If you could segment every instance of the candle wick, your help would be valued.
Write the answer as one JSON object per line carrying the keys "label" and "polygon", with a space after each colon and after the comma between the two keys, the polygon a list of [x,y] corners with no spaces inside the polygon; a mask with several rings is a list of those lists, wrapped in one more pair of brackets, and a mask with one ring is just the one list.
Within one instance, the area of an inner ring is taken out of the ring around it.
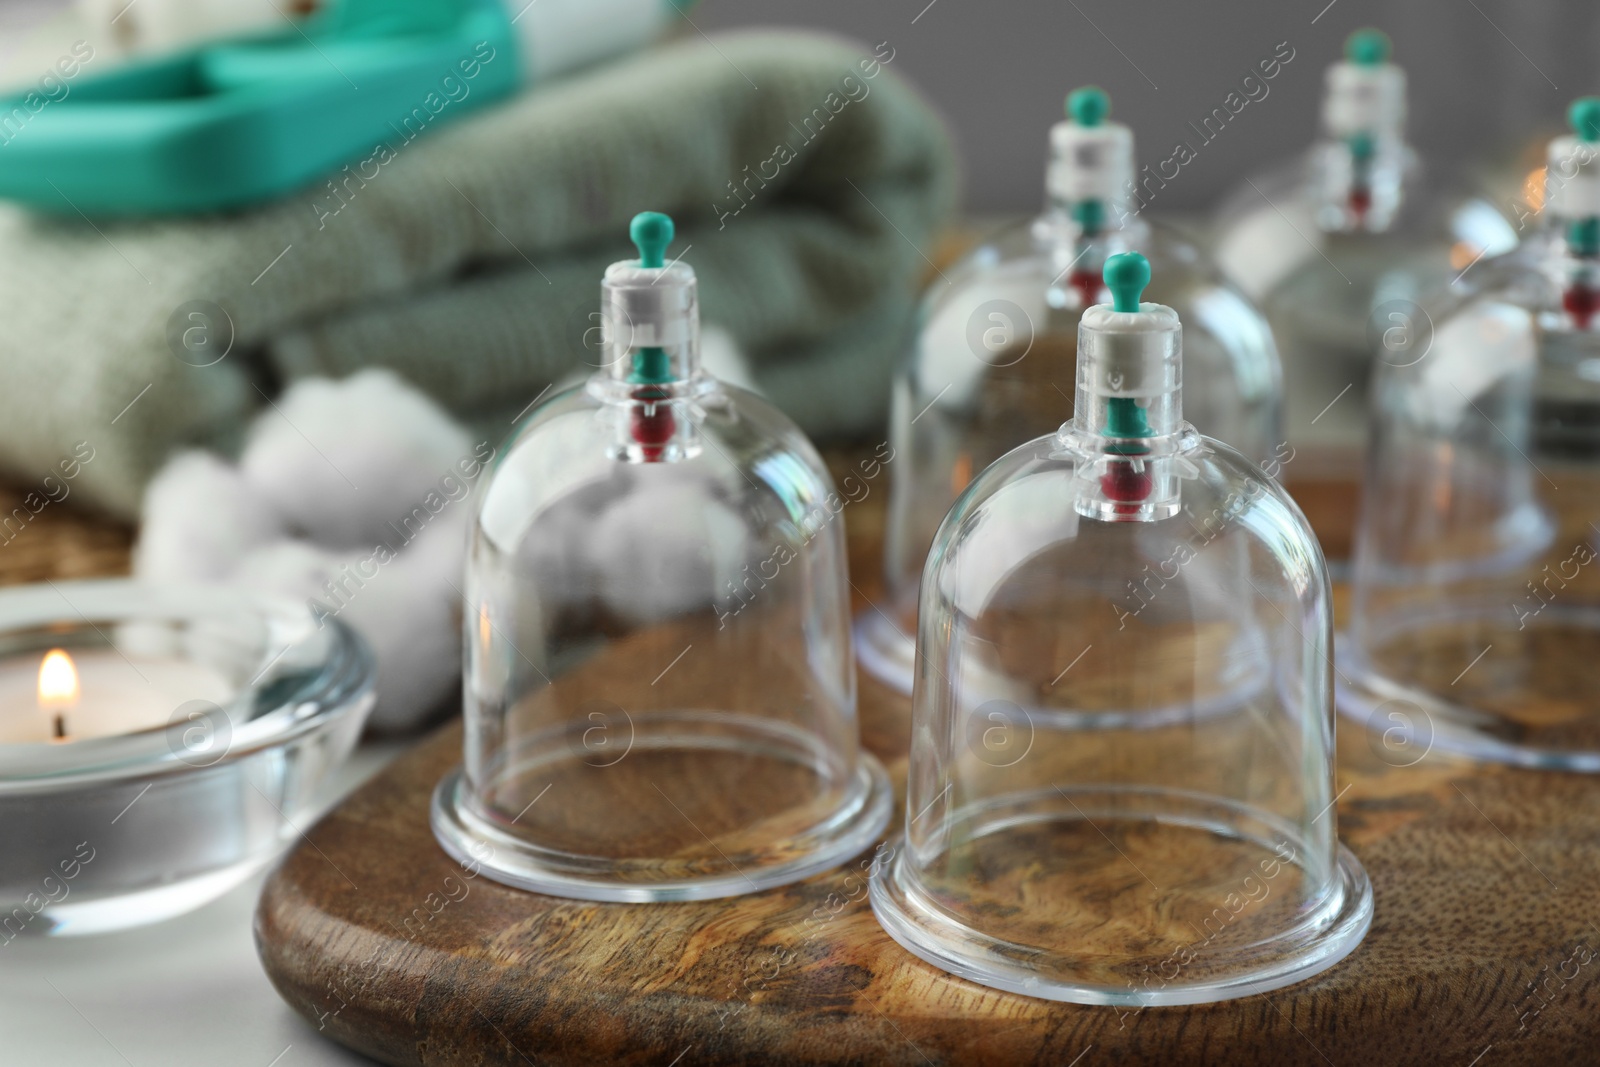
{"label": "candle wick", "polygon": [[65,740],[67,737],[65,718],[63,713],[58,712],[53,716],[54,730],[54,738],[57,740]]}

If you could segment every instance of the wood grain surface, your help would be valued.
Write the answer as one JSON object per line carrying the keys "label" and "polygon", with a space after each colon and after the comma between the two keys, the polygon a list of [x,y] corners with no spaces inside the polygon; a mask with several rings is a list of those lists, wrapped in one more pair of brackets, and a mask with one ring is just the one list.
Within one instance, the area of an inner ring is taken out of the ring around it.
{"label": "wood grain surface", "polygon": [[39,504],[43,496],[40,486],[0,481],[0,520],[10,519],[9,524],[0,524],[0,585],[112,577],[128,574],[133,536],[133,528],[78,507],[76,498],[70,492],[61,500]]}
{"label": "wood grain surface", "polygon": [[[872,852],[797,886],[724,901],[640,906],[572,902],[511,890],[447,858],[432,840],[427,812],[431,789],[461,755],[461,725],[446,726],[311,829],[268,881],[259,907],[255,933],[265,969],[285,999],[328,1036],[389,1064],[1073,1064],[1513,1064],[1600,1063],[1600,848],[1600,782],[1584,776],[1517,771],[1385,747],[1382,737],[1340,720],[1339,831],[1372,876],[1377,908],[1371,933],[1349,959],[1315,979],[1265,995],[1209,1006],[1137,1009],[1064,1005],[1000,993],[956,979],[909,955],[879,929],[864,896]],[[903,789],[909,701],[863,677],[861,691],[863,737]],[[859,607],[875,594],[884,488],[845,510]],[[1309,499],[1307,511],[1347,516],[1337,497]]]}

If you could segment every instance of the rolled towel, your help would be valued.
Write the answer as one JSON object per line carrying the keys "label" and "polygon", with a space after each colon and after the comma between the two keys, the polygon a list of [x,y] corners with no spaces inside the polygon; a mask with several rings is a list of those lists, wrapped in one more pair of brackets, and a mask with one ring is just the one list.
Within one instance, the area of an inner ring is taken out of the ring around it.
{"label": "rolled towel", "polygon": [[893,45],[864,48],[804,34],[748,33],[682,41],[524,95],[413,141],[410,124],[327,183],[265,208],[233,216],[124,222],[43,217],[0,206],[0,287],[9,297],[0,342],[0,464],[24,476],[47,468],[75,443],[88,440],[99,452],[79,491],[113,513],[133,515],[150,478],[173,451],[195,445],[236,453],[251,415],[272,403],[280,384],[311,376],[341,378],[366,367],[391,367],[466,424],[499,441],[511,417],[581,363],[605,265],[630,254],[616,239],[638,209],[662,209],[682,220],[679,247],[700,276],[704,319],[725,328],[748,357],[755,384],[813,435],[864,431],[879,422],[927,243],[951,201],[953,167],[941,123],[893,71]]}

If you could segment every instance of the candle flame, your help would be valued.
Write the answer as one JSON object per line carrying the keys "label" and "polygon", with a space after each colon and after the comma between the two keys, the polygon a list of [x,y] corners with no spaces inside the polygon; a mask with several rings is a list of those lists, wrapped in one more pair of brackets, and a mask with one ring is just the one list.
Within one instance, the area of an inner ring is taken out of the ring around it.
{"label": "candle flame", "polygon": [[1457,241],[1452,245],[1449,254],[1450,269],[1463,271],[1484,255],[1484,250],[1469,242],[1463,241]]}
{"label": "candle flame", "polygon": [[1546,187],[1546,169],[1543,165],[1535,168],[1524,179],[1522,191],[1523,199],[1535,214],[1543,210]]}
{"label": "candle flame", "polygon": [[76,669],[70,656],[62,649],[54,649],[47,653],[41,663],[38,679],[38,702],[43,707],[65,707],[75,704],[79,696],[79,682]]}

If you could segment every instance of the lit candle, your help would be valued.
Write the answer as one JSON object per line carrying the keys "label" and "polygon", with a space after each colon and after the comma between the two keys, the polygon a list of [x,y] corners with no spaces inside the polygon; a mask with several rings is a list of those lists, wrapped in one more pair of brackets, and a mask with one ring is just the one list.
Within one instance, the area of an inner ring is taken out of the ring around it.
{"label": "lit candle", "polygon": [[37,689],[39,705],[50,713],[53,739],[66,740],[68,736],[66,725],[66,713],[76,705],[81,691],[76,670],[71,658],[63,650],[55,649],[45,655],[39,668]]}
{"label": "lit candle", "polygon": [[[348,753],[373,702],[371,661],[357,638],[340,624],[325,625],[300,604],[224,587],[163,588],[114,580],[0,588],[0,708],[0,946],[19,936],[86,934],[160,920],[189,910],[225,892],[272,859],[297,830],[294,820],[315,810],[315,787]],[[40,647],[40,634],[60,643],[60,648]]]}
{"label": "lit candle", "polygon": [[0,663],[0,743],[71,741],[114,736],[162,727],[180,717],[179,709],[198,701],[218,705],[225,704],[234,689],[220,673],[200,663],[172,658],[129,657],[115,650],[78,650],[73,654],[54,648],[41,658],[21,657]]}

